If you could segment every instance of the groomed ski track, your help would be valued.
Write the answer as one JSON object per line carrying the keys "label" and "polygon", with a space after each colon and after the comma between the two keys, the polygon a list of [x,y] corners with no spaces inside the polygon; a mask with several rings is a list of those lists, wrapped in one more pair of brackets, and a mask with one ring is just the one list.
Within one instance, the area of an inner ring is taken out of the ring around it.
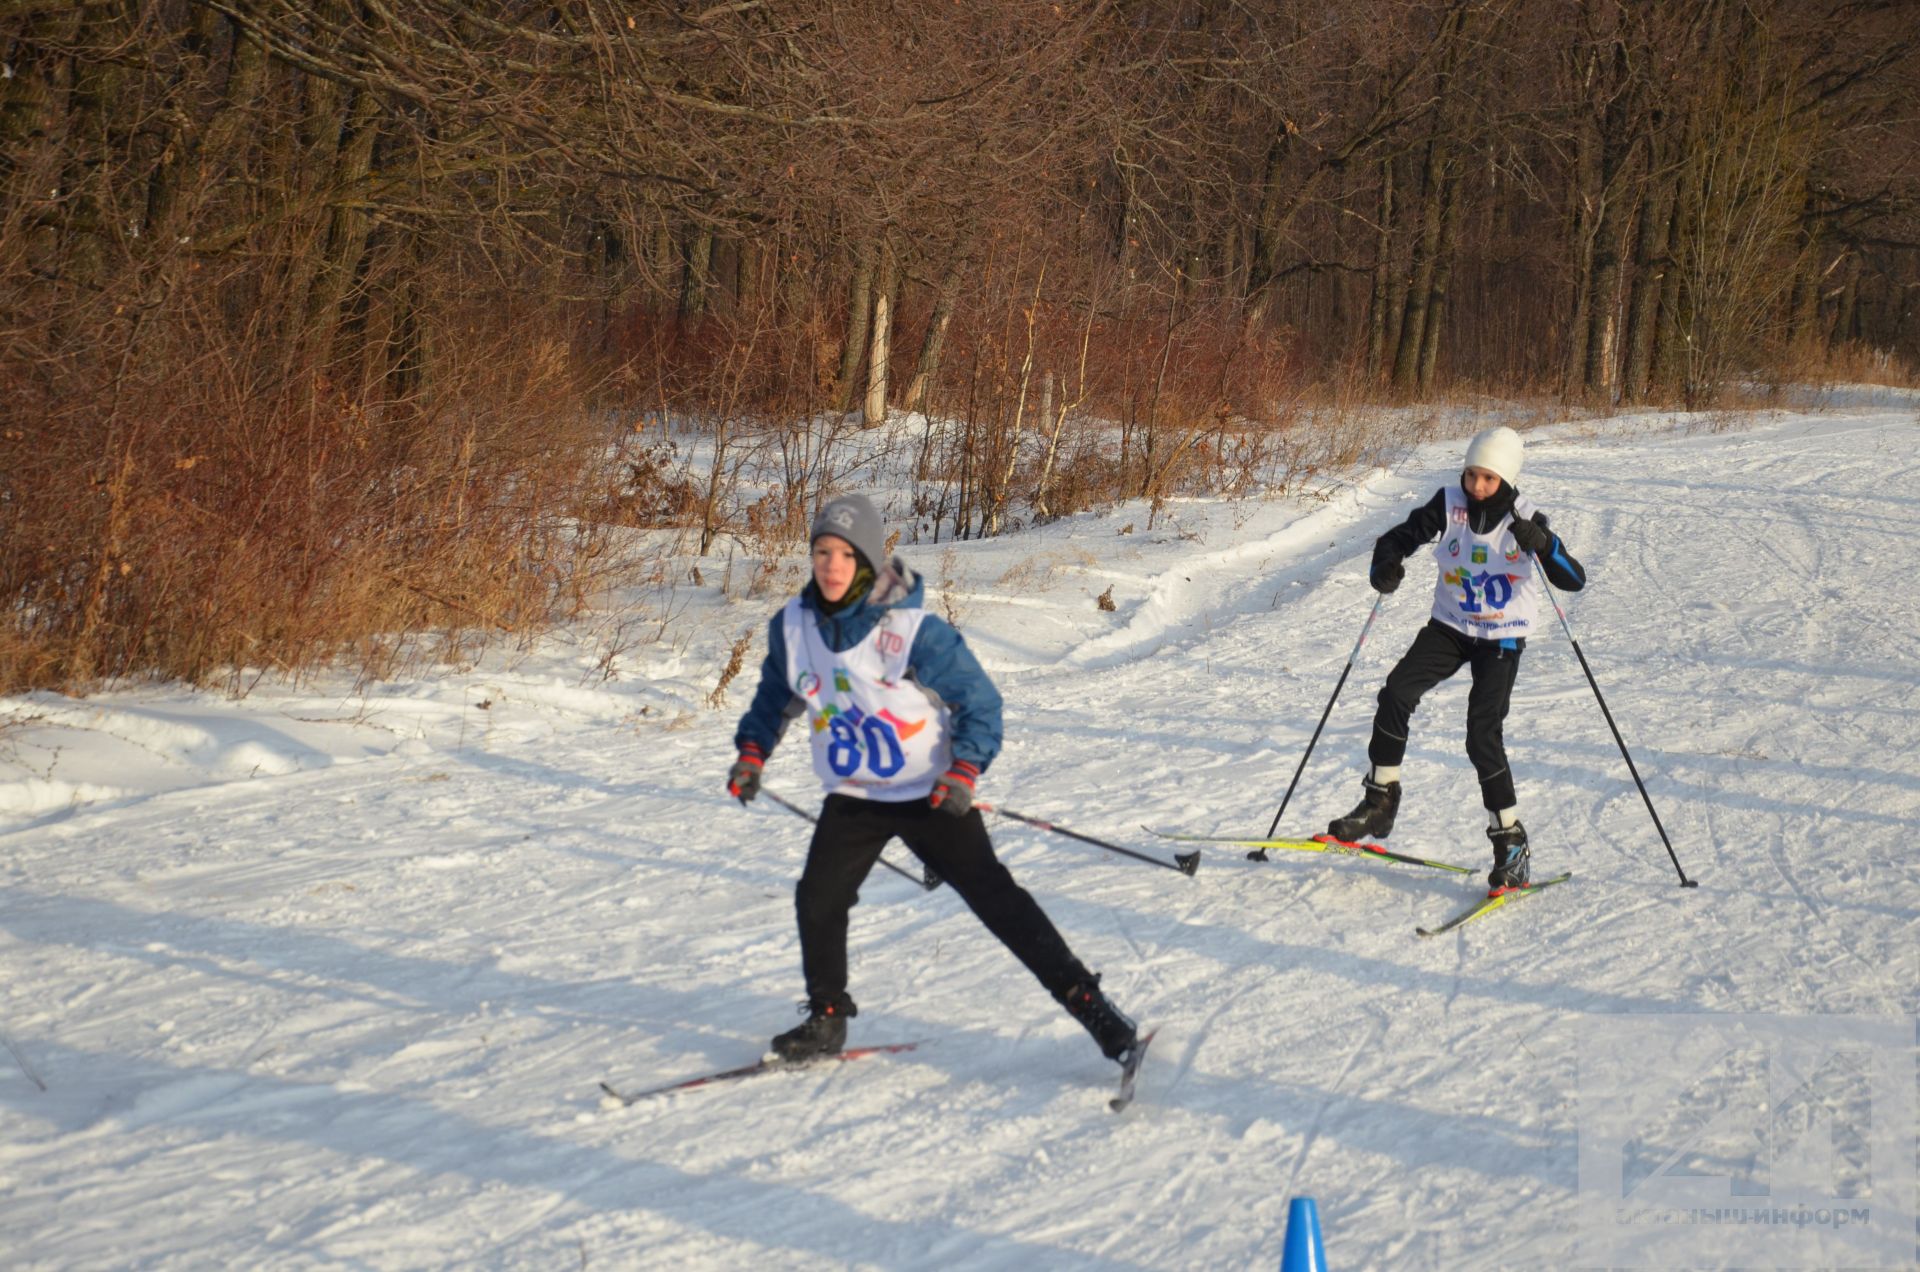
{"label": "groomed ski track", "polygon": [[[1193,880],[991,818],[1001,853],[1126,1010],[1160,1029],[1133,1108],[1109,1115],[1114,1069],[952,896],[876,872],[853,917],[854,1043],[925,1039],[919,1051],[601,1109],[597,1081],[635,1088],[748,1062],[797,1016],[791,896],[809,828],[774,807],[732,808],[719,789],[762,645],[718,712],[700,706],[741,630],[761,628],[781,598],[682,587],[663,638],[629,648],[603,683],[593,629],[557,634],[531,651],[350,697],[346,686],[262,687],[241,703],[175,689],[0,702],[15,718],[0,744],[0,1220],[8,1268],[1276,1268],[1290,1196],[1317,1198],[1334,1268],[1565,1267],[1577,1261],[1579,1030],[1670,1012],[1913,1019],[1920,1003],[1920,585],[1920,432],[1912,399],[1879,402],[1718,420],[1631,416],[1532,432],[1523,482],[1592,576],[1567,611],[1697,892],[1682,890],[1558,625],[1527,650],[1506,732],[1540,875],[1573,869],[1580,882],[1429,941],[1412,932],[1454,914],[1482,881],[1292,853],[1261,864],[1210,846]],[[1139,504],[977,544],[903,546],[1006,693],[1008,745],[981,794],[1090,834],[1150,849],[1137,825],[1263,833],[1372,602],[1364,577],[1372,538],[1454,474],[1462,442],[1440,440],[1307,499],[1173,501],[1153,526]],[[1376,623],[1280,830],[1311,835],[1354,801],[1374,691],[1427,614],[1430,567],[1419,557]],[[1463,748],[1465,683],[1448,683],[1416,715],[1394,848],[1474,865],[1488,854]],[[818,802],[796,734],[768,766],[768,786],[809,807]],[[1732,1263],[1712,1229],[1675,1236],[1692,1267]]]}

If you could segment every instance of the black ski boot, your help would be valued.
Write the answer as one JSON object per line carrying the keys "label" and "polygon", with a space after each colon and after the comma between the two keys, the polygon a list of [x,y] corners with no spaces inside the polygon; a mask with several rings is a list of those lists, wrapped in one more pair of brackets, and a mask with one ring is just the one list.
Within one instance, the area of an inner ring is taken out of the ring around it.
{"label": "black ski boot", "polygon": [[775,1037],[770,1047],[781,1059],[791,1062],[801,1062],[841,1052],[845,1043],[848,1018],[857,1015],[857,1008],[850,998],[843,994],[828,999],[811,999],[801,1008],[808,1013],[807,1019],[798,1026]]}
{"label": "black ski boot", "polygon": [[1063,1006],[1091,1035],[1107,1058],[1121,1062],[1137,1043],[1136,1023],[1116,1009],[1099,988],[1100,976],[1092,974],[1058,997]]}
{"label": "black ski boot", "polygon": [[1528,886],[1530,875],[1530,851],[1526,832],[1522,824],[1516,821],[1511,827],[1489,828],[1487,834],[1493,846],[1495,864],[1488,877],[1489,892]]}
{"label": "black ski boot", "polygon": [[1329,823],[1327,834],[1337,840],[1354,842],[1368,836],[1378,839],[1387,839],[1394,824],[1401,796],[1401,784],[1397,780],[1385,783],[1375,782],[1370,774],[1363,779],[1364,797],[1350,814]]}

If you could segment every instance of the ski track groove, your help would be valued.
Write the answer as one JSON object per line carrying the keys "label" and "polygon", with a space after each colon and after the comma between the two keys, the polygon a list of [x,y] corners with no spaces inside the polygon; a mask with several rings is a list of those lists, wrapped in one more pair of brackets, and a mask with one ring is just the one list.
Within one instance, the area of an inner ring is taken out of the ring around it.
{"label": "ski track groove", "polygon": [[[1456,889],[1356,862],[1239,863],[1212,845],[1194,881],[1011,828],[995,843],[1080,954],[1162,1038],[1126,1118],[1105,1111],[1111,1067],[946,889],[928,894],[888,874],[864,885],[849,939],[862,1043],[929,1039],[920,1053],[671,1096],[612,1114],[583,1102],[596,1078],[650,1085],[733,1064],[793,1019],[792,887],[807,829],[785,812],[743,811],[714,794],[735,709],[644,720],[529,677],[452,747],[60,809],[0,832],[0,1021],[51,1089],[1,1070],[0,1213],[21,1266],[546,1266],[1249,1267],[1276,1262],[1288,1194],[1316,1195],[1340,1267],[1565,1266],[1575,1253],[1569,1021],[1654,1013],[1913,1014],[1920,908],[1910,847],[1920,802],[1910,763],[1920,725],[1920,598],[1906,584],[1902,535],[1916,479],[1910,410],[1902,420],[1777,416],[1725,437],[1615,420],[1529,441],[1530,488],[1592,573],[1593,587],[1561,599],[1696,891],[1683,891],[1551,610],[1508,725],[1531,828],[1583,884],[1460,929],[1447,956],[1411,928],[1451,911]],[[970,586],[964,619],[1008,696],[1009,747],[989,778],[1014,806],[1134,847],[1133,822],[1194,828],[1270,814],[1366,615],[1366,547],[1458,462],[1449,440],[1310,506],[1181,504],[1167,528],[1116,539],[1130,509],[955,548],[969,578],[1004,578],[1042,545],[1050,583],[1012,598]],[[1378,682],[1425,616],[1424,588],[1389,598],[1286,813],[1303,826],[1348,804]],[[1452,683],[1417,718],[1407,842],[1485,848],[1457,736],[1463,691]],[[691,702],[761,598],[626,659],[626,704]],[[164,761],[168,745],[160,713],[113,726]],[[1709,1242],[1672,1265],[1756,1263]],[[556,721],[545,733],[507,719],[519,704]],[[778,782],[805,791],[805,765],[784,754]],[[1093,614],[1105,579],[1124,612]],[[446,706],[390,702],[408,722]]]}
{"label": "ski track groove", "polygon": [[1301,1172],[1317,1141],[1328,1108],[1343,1089],[1360,1056],[1375,1049],[1384,1037],[1390,1026],[1388,1018],[1372,1008],[1368,1008],[1370,1023],[1366,1034],[1349,1049],[1331,1083],[1327,1084],[1322,1097],[1315,1105],[1312,1117],[1302,1136],[1301,1143],[1289,1170],[1286,1184],[1280,1191],[1283,1196],[1295,1196]]}

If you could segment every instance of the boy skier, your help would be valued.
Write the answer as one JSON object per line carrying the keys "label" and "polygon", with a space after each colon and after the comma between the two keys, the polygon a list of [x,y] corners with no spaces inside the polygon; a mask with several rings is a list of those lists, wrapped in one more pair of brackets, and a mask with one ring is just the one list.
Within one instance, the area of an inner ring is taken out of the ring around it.
{"label": "boy skier", "polygon": [[1468,701],[1466,749],[1477,775],[1495,861],[1488,880],[1490,894],[1528,885],[1530,852],[1504,747],[1502,727],[1526,639],[1541,624],[1542,576],[1561,589],[1575,592],[1585,586],[1585,572],[1548,527],[1548,518],[1514,488],[1524,459],[1522,438],[1511,428],[1495,427],[1475,435],[1468,448],[1460,483],[1443,489],[1375,543],[1369,578],[1382,594],[1394,592],[1404,577],[1403,559],[1439,536],[1434,555],[1438,567],[1430,621],[1387,677],[1380,694],[1367,754],[1372,765],[1363,780],[1364,796],[1350,814],[1329,823],[1328,835],[1341,840],[1389,836],[1401,798],[1400,768],[1406,751],[1410,717],[1422,696],[1436,684],[1470,665],[1473,682]]}
{"label": "boy skier", "polygon": [[761,772],[789,719],[807,718],[814,768],[827,793],[795,893],[808,1019],[771,1042],[775,1054],[795,1062],[841,1051],[856,1005],[846,992],[848,914],[884,846],[896,836],[933,869],[1090,1034],[1107,1057],[1125,1063],[1136,1044],[1135,1025],[1112,1005],[1039,906],[995,856],[980,812],[972,807],[975,784],[1001,747],[1001,697],[957,631],[922,607],[924,582],[897,557],[886,562],[881,517],[867,497],[853,494],[822,507],[810,532],[813,580],[771,620],[759,687],[737,730],[727,792],[746,804],[759,792]]}

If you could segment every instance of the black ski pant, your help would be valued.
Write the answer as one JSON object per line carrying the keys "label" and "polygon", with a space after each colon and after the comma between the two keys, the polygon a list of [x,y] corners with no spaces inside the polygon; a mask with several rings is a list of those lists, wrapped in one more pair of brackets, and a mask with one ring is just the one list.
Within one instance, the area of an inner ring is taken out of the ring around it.
{"label": "black ski pant", "polygon": [[1466,665],[1471,666],[1472,686],[1468,697],[1466,750],[1478,776],[1484,808],[1494,811],[1516,806],[1517,798],[1504,747],[1503,728],[1525,640],[1518,637],[1511,648],[1498,641],[1473,639],[1435,620],[1429,621],[1388,676],[1380,693],[1367,755],[1374,765],[1399,766],[1405,757],[1411,715],[1425,693]]}
{"label": "black ski pant", "polygon": [[951,887],[982,922],[1050,992],[1059,998],[1089,975],[1050,920],[995,855],[982,816],[976,809],[959,818],[932,808],[926,801],[883,802],[836,794],[825,799],[795,893],[804,973],[809,998],[826,1001],[844,997],[847,985],[847,938],[850,910],[858,902],[858,890],[888,842],[896,837]]}

